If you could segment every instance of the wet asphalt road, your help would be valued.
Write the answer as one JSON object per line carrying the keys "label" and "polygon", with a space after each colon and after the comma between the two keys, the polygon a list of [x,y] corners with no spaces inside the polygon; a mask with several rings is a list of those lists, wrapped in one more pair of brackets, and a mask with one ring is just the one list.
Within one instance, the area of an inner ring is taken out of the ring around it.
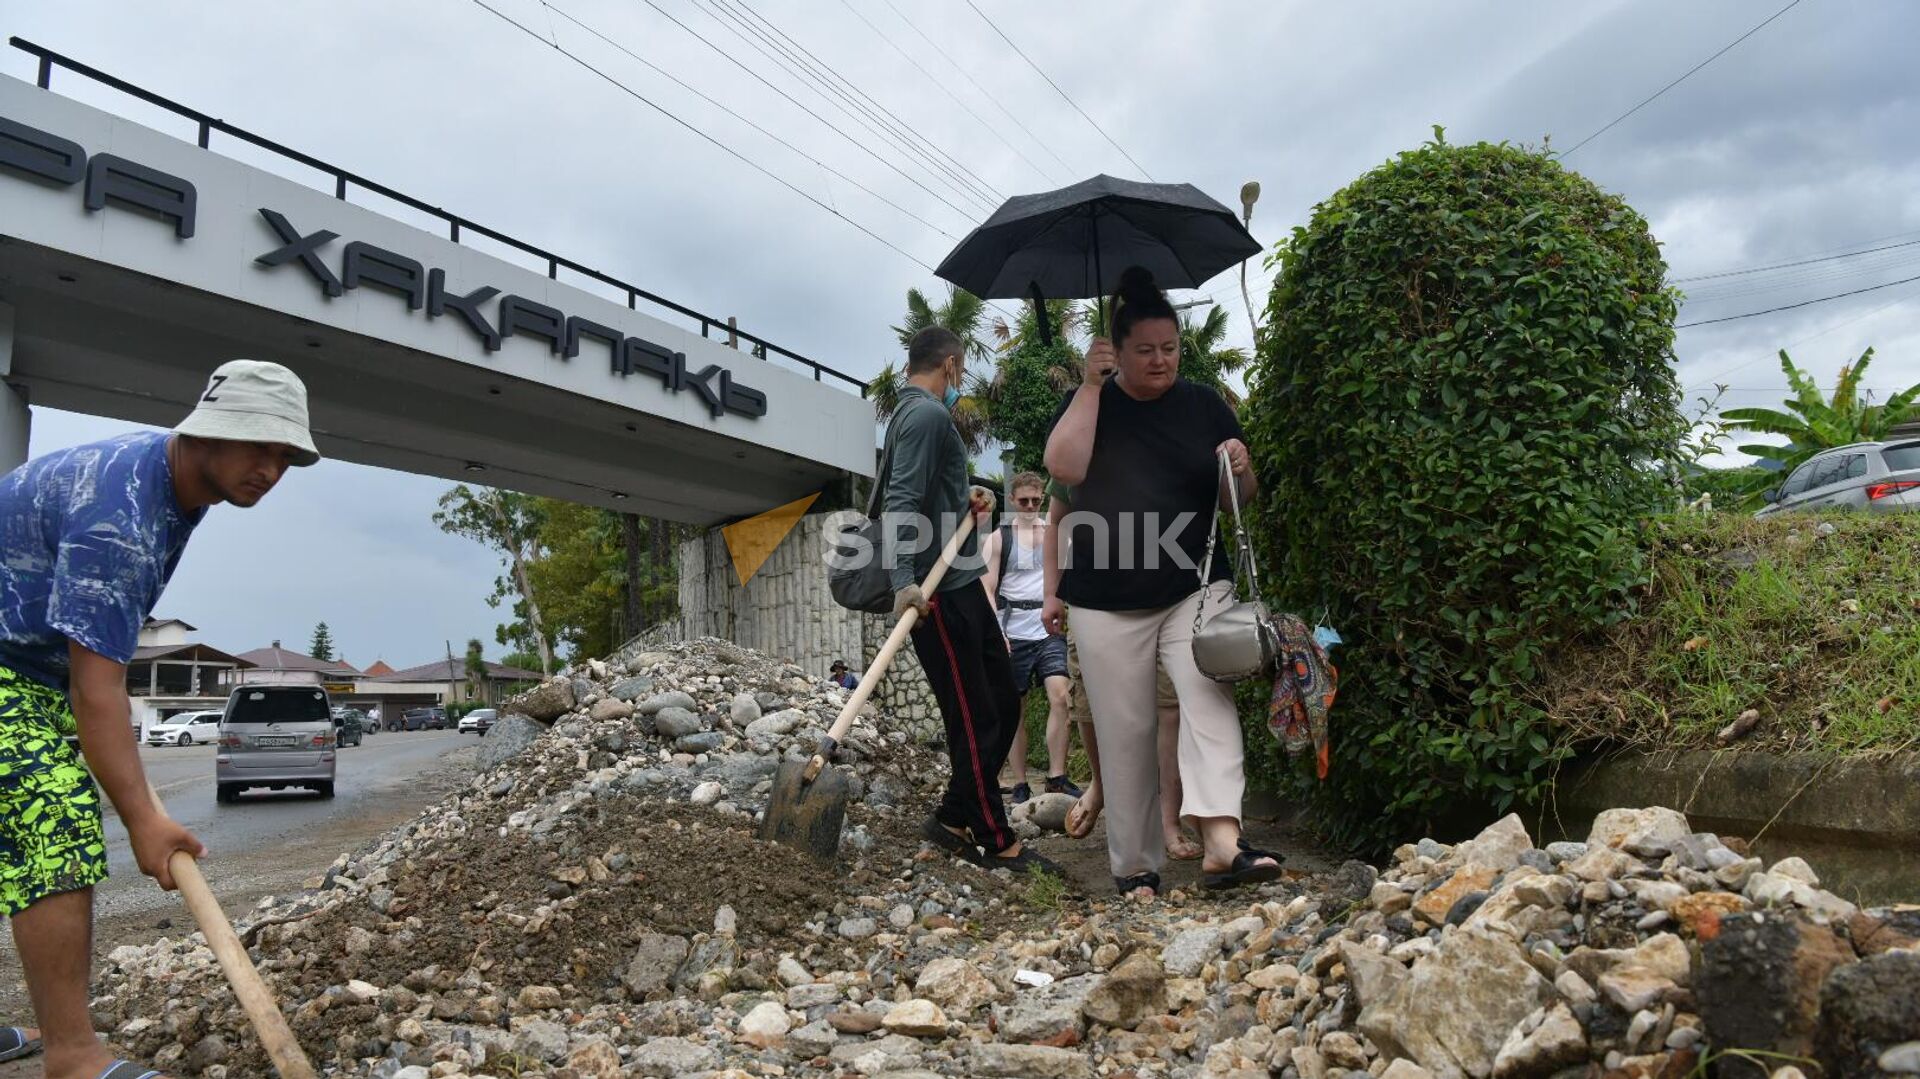
{"label": "wet asphalt road", "polygon": [[[396,799],[402,801],[427,771],[440,771],[445,756],[478,743],[476,736],[444,732],[389,732],[367,737],[361,745],[339,749],[335,797],[327,800],[302,790],[247,792],[236,805],[215,803],[215,746],[142,747],[142,765],[171,816],[196,834],[210,852],[204,866],[212,878],[224,867],[275,859],[277,852],[302,851],[299,861],[312,862],[308,850],[317,845],[336,854],[354,845],[376,818],[389,825]],[[136,868],[124,829],[110,810],[106,817],[110,877],[96,892],[101,913],[126,913],[141,908],[177,905],[177,899],[162,896]],[[309,874],[323,872],[330,856],[304,869]]]}

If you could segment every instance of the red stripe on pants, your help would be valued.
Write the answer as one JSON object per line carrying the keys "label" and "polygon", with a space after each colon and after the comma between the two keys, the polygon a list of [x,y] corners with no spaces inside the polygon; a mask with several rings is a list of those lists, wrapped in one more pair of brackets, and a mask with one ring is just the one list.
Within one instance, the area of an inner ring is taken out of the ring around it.
{"label": "red stripe on pants", "polygon": [[973,721],[956,655],[947,631],[937,597],[930,605],[934,625],[952,672],[955,695],[959,703],[963,728],[966,733],[969,752],[983,819],[987,821],[994,832],[992,850],[1002,850],[1011,845],[1000,831],[993,808],[989,801]]}

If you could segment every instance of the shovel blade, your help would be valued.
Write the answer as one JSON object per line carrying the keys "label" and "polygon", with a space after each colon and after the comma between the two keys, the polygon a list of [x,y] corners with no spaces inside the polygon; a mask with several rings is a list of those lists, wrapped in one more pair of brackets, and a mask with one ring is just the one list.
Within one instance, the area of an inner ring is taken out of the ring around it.
{"label": "shovel blade", "polygon": [[825,768],[811,784],[804,781],[805,761],[785,761],[778,766],[760,835],[762,839],[780,843],[804,852],[823,863],[833,863],[837,858],[847,805],[850,799],[850,785],[845,775],[832,767]]}

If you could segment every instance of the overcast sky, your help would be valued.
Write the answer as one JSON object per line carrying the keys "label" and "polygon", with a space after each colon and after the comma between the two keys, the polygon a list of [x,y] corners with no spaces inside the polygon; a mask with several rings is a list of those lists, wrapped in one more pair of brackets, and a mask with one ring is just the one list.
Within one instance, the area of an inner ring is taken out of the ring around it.
{"label": "overcast sky", "polygon": [[[1017,3],[988,0],[487,0],[540,35],[538,41],[469,0],[202,3],[6,4],[1,28],[413,195],[626,278],[862,377],[894,359],[903,297],[999,197],[1057,186],[1098,172],[1192,182],[1231,206],[1248,178],[1264,186],[1252,229],[1267,244],[1307,218],[1314,203],[1443,123],[1453,143],[1489,138],[1572,147],[1782,7],[1786,0],[1586,3]],[[1567,159],[1648,216],[1678,280],[1920,240],[1920,80],[1912,61],[1920,4],[1803,0],[1779,19]],[[438,534],[428,519],[443,482],[336,462],[296,474],[254,511],[216,510],[195,540],[159,612],[196,622],[209,644],[238,651],[277,637],[302,648],[315,620],[326,619],[351,662],[422,663],[476,635],[492,646],[495,615],[482,600],[499,568],[477,546]],[[1694,395],[1728,383],[1724,406],[1774,403],[1784,385],[1773,352],[1785,345],[1828,386],[1839,367],[1873,344],[1877,397],[1920,379],[1920,282],[1680,333],[1680,377]],[[1920,275],[1919,243],[1859,257],[1691,282],[1682,323],[1785,305]],[[851,118],[757,49],[738,23],[762,16],[898,119]],[[126,425],[39,409],[33,453],[105,436]],[[566,58],[552,40],[839,213],[843,220]],[[56,90],[192,137],[148,108],[62,75]],[[864,124],[905,127],[948,156],[940,170],[885,144]],[[783,147],[581,28],[581,22],[792,144]],[[1237,339],[1250,336],[1235,277],[1207,285],[1230,308]],[[29,57],[0,49],[0,72],[31,79]],[[999,36],[996,26],[1073,100],[1071,105]]]}

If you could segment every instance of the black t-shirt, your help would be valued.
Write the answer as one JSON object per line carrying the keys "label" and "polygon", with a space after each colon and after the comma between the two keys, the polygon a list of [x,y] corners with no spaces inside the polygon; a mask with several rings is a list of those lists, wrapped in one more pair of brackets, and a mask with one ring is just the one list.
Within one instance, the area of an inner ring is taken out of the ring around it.
{"label": "black t-shirt", "polygon": [[[1068,604],[1100,610],[1119,611],[1163,608],[1184,600],[1198,589],[1198,570],[1216,514],[1219,492],[1217,447],[1223,440],[1243,438],[1237,418],[1215,390],[1178,379],[1164,395],[1151,401],[1134,400],[1112,379],[1103,387],[1092,455],[1085,480],[1074,488],[1062,535],[1070,553],[1058,593]],[[1231,578],[1231,550],[1216,547],[1211,580]],[[1063,403],[1054,422],[1067,410]]]}

